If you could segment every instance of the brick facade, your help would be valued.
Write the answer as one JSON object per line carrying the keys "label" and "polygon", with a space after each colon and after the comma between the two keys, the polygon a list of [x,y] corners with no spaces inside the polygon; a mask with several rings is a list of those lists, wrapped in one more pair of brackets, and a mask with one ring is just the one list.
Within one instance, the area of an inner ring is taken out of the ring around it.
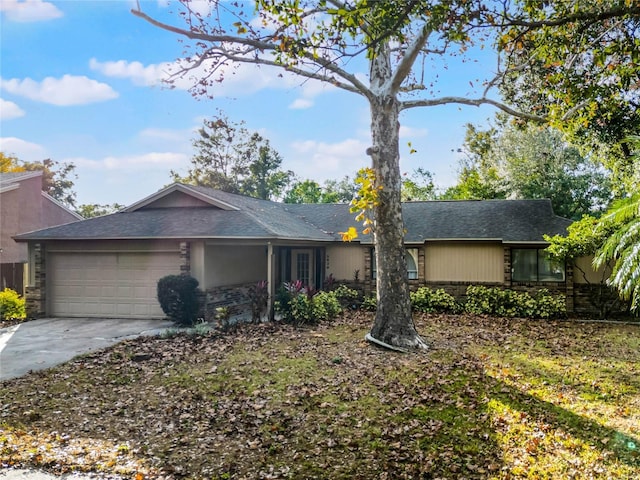
{"label": "brick facade", "polygon": [[[603,316],[603,309],[607,315],[611,312],[624,312],[626,307],[618,302],[616,292],[605,286],[574,283],[574,269],[572,264],[566,265],[565,276],[565,282],[512,282],[511,246],[504,246],[504,279],[502,283],[490,282],[463,282],[441,281],[428,281],[424,278],[425,266],[424,248],[419,250],[418,266],[419,278],[415,280],[409,280],[410,289],[414,291],[423,286],[433,289],[442,289],[459,300],[465,299],[467,287],[471,285],[481,285],[489,288],[498,287],[521,292],[526,292],[534,296],[542,289],[546,289],[552,294],[565,296],[567,312],[592,317]],[[359,283],[340,281],[368,295],[375,295],[376,285],[375,280],[371,278],[371,257],[372,249],[366,249],[365,254],[365,264],[364,277]]]}

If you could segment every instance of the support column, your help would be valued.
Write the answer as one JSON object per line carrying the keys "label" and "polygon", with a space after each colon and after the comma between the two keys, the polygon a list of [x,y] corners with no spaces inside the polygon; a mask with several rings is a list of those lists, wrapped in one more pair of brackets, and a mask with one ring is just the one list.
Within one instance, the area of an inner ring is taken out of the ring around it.
{"label": "support column", "polygon": [[267,244],[267,291],[268,295],[267,306],[267,318],[271,320],[273,319],[274,312],[275,290],[275,272],[274,263],[275,259],[273,251],[273,246],[270,241]]}
{"label": "support column", "polygon": [[361,279],[363,282],[366,294],[368,294],[372,291],[376,291],[373,285],[372,272],[372,248],[365,248],[364,261],[364,271],[363,275]]}
{"label": "support column", "polygon": [[425,248],[428,248],[423,244],[422,247],[418,249],[418,278],[422,283],[426,283],[426,273],[425,252]]}
{"label": "support column", "polygon": [[504,287],[511,287],[512,277],[512,273],[511,252],[511,248],[507,246],[504,246]]}
{"label": "support column", "polygon": [[34,269],[34,284],[26,287],[26,310],[27,318],[41,318],[46,316],[46,272],[45,249],[43,244],[37,243],[29,247],[33,249],[33,256],[34,264],[30,267]]}
{"label": "support column", "polygon": [[180,268],[180,275],[191,275],[191,255],[190,242],[184,242],[180,242],[180,261],[181,259]]}
{"label": "support column", "polygon": [[565,291],[566,299],[566,307],[567,313],[573,313],[575,308],[574,291],[574,278],[573,265],[572,260],[566,264],[565,270],[566,268],[565,276],[566,274],[565,282],[566,280],[566,293]]}

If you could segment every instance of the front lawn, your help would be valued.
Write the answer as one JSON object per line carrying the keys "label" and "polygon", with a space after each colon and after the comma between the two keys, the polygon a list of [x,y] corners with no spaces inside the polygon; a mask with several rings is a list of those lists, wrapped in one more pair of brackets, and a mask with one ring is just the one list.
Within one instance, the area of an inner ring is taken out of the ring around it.
{"label": "front lawn", "polygon": [[129,478],[258,478],[395,479],[399,478],[484,479],[640,479],[640,330],[638,326],[511,320],[465,316],[416,316],[417,327],[433,348],[426,354],[401,354],[378,349],[362,340],[372,321],[368,314],[358,313],[310,330],[270,324],[248,326],[233,334],[136,339],[75,360],[57,368],[0,384],[0,458],[3,466],[35,466],[57,472],[90,471],[121,474]]}

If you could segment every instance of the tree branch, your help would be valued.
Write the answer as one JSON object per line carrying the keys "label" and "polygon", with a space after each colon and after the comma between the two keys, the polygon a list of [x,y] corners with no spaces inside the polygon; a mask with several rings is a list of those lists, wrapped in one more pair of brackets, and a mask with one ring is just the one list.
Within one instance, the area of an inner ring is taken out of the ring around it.
{"label": "tree branch", "polygon": [[451,104],[459,104],[471,106],[491,105],[513,116],[531,121],[543,123],[547,121],[547,118],[529,113],[518,111],[501,102],[492,99],[486,98],[471,99],[470,98],[449,96],[432,99],[421,99],[401,102],[400,110],[404,110],[412,108]]}
{"label": "tree branch", "polygon": [[516,19],[512,19],[505,16],[506,22],[501,25],[502,27],[513,26],[517,26],[524,27],[528,29],[535,29],[545,27],[556,27],[579,21],[588,21],[595,23],[614,18],[620,17],[626,15],[635,16],[640,15],[640,6],[635,6],[629,7],[620,6],[599,13],[580,11],[570,15],[564,16],[554,20],[527,21]]}
{"label": "tree branch", "polygon": [[401,85],[411,71],[416,59],[422,50],[433,30],[424,25],[421,30],[420,34],[417,36],[412,44],[406,51],[401,61],[398,65],[391,79],[389,87],[391,92],[395,94],[399,89]]}
{"label": "tree branch", "polygon": [[[305,51],[301,58],[308,60],[311,64],[317,67],[315,72],[258,56],[251,57],[243,56],[252,51],[258,51],[263,52],[268,51],[275,52],[279,50],[279,46],[275,43],[253,38],[246,38],[237,36],[218,34],[210,34],[195,32],[163,23],[151,17],[142,11],[138,9],[132,9],[130,13],[159,28],[191,39],[214,44],[218,46],[207,49],[206,55],[202,56],[195,62],[194,66],[202,64],[205,59],[218,56],[225,61],[253,64],[259,64],[283,69],[308,78],[326,82],[339,88],[365,96],[369,96],[370,92],[368,86],[330,60],[319,57]],[[225,44],[248,47],[247,51],[228,51],[221,46]],[[321,68],[326,70],[347,81],[342,83],[336,79],[320,73]],[[191,69],[187,67],[181,70],[185,72]]]}

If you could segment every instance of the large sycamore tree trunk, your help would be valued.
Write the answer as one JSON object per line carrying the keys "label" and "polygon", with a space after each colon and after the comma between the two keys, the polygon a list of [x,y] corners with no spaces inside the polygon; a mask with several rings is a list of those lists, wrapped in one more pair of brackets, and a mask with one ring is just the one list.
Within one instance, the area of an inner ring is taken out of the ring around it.
{"label": "large sycamore tree trunk", "polygon": [[370,96],[372,146],[368,151],[371,157],[376,180],[376,187],[382,187],[378,192],[378,204],[374,210],[374,243],[375,241],[377,310],[374,324],[367,338],[372,341],[402,349],[426,349],[427,345],[417,333],[412,317],[404,243],[404,226],[402,217],[401,194],[401,181],[399,161],[399,124],[400,105],[396,94],[389,87],[392,72],[388,46],[383,45],[371,61],[371,87],[375,95]]}

